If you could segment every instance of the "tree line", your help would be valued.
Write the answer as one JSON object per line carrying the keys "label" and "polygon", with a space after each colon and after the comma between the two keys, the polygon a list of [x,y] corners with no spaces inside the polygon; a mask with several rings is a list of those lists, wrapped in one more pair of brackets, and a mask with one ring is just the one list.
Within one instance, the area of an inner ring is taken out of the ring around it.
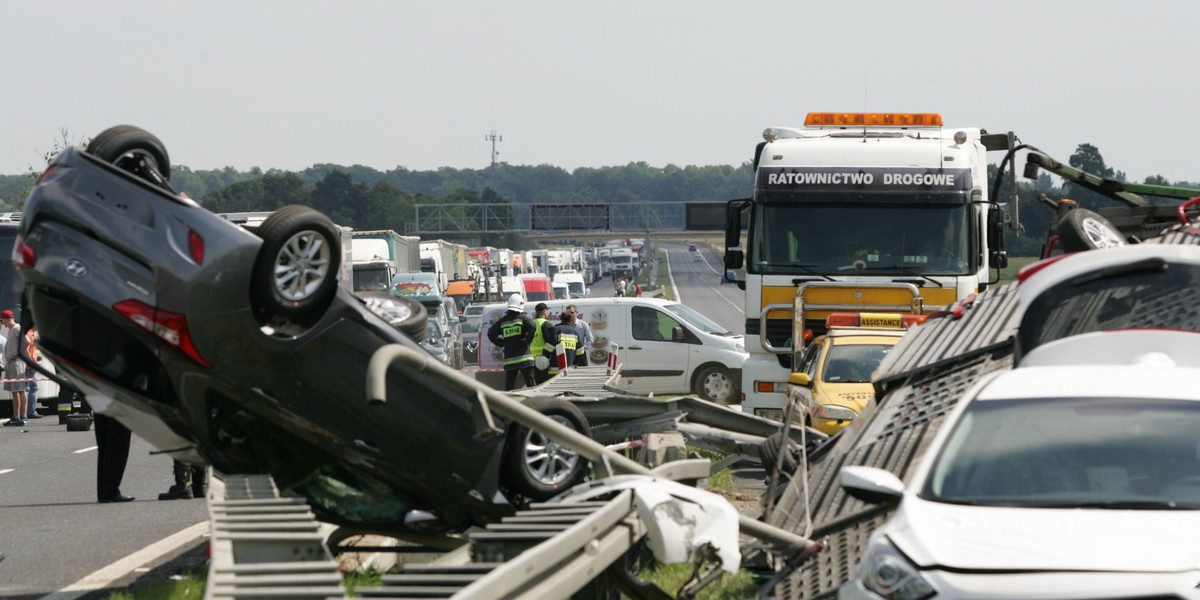
{"label": "tree line", "polygon": [[[244,172],[234,169],[194,170],[182,165],[171,169],[172,187],[189,195],[214,212],[270,211],[288,204],[309,205],[329,215],[335,222],[358,229],[391,229],[404,233],[414,222],[417,203],[454,204],[505,203],[525,204],[693,202],[721,202],[750,195],[753,187],[752,164],[653,168],[642,161],[621,166],[576,168],[573,172],[552,165],[516,166],[503,163],[484,169],[441,168],[421,172],[400,167],[386,172],[360,165],[346,166],[319,164],[298,172],[254,168]],[[1096,209],[1116,203],[1090,191],[1042,173],[1036,181],[1019,180],[1020,215],[1026,232],[1018,237],[1009,232],[1008,248],[1013,256],[1036,256],[1054,211],[1036,200],[1040,193],[1054,199],[1071,198],[1084,207]],[[1068,161],[1071,166],[1108,178],[1125,182],[1125,174],[1107,165],[1096,146],[1082,143]],[[0,176],[0,208],[6,211],[19,210],[38,173]],[[482,244],[518,248],[526,247],[518,235],[469,234],[458,237]],[[1147,177],[1145,183],[1200,188],[1191,182],[1168,183],[1161,175]],[[1003,179],[997,201],[1008,199],[1008,181]]]}

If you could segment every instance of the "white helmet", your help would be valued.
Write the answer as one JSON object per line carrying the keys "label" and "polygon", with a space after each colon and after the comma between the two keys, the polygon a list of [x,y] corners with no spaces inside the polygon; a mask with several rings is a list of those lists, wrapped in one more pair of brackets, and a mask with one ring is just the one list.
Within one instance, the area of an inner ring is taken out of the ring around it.
{"label": "white helmet", "polygon": [[518,312],[523,311],[524,301],[522,297],[518,293],[514,293],[508,298],[507,309],[511,311],[516,311]]}
{"label": "white helmet", "polygon": [[535,363],[535,367],[539,370],[547,370],[550,364],[549,358],[544,355],[539,355],[534,358]]}

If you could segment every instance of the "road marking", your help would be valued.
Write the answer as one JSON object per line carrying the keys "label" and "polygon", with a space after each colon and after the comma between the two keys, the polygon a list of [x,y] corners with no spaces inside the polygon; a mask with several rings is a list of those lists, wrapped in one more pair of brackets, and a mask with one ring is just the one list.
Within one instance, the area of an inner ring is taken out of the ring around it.
{"label": "road marking", "polygon": [[87,452],[98,449],[98,446],[91,446],[93,447],[89,447],[74,451],[73,453],[78,454],[79,454]]}
{"label": "road marking", "polygon": [[142,566],[187,544],[192,543],[208,534],[210,525],[208,520],[200,522],[92,573],[56,592],[44,596],[39,600],[74,600],[92,591],[109,587],[115,582]]}
{"label": "road marking", "polygon": [[4,474],[9,473],[15,471],[15,469],[10,469],[12,468],[8,469],[4,469],[0,470],[0,474]]}
{"label": "road marking", "polygon": [[669,256],[669,251],[664,248],[663,250],[665,257],[668,270],[668,278],[675,295],[675,302],[683,303],[680,291],[673,277]]}
{"label": "road marking", "polygon": [[[735,303],[728,298],[719,287],[707,282],[705,284],[714,289],[719,297],[724,300],[745,316],[744,308]],[[700,253],[701,261],[702,263],[716,274],[723,275],[708,263],[707,259]],[[670,274],[670,264],[668,260],[668,269]],[[675,285],[672,278],[672,286]],[[697,253],[701,252],[698,248]],[[667,252],[665,248],[663,252]]]}

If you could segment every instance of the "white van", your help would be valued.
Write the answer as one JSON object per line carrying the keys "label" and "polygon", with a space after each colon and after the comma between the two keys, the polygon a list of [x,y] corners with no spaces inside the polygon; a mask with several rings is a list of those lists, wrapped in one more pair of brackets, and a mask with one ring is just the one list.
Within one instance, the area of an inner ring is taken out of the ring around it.
{"label": "white van", "polygon": [[572,270],[570,271],[561,271],[553,276],[553,282],[556,287],[561,284],[565,284],[568,288],[569,298],[582,298],[588,296],[588,290],[585,283],[585,279],[583,274]]}
{"label": "white van", "polygon": [[[567,305],[575,304],[581,318],[590,324],[594,339],[588,350],[588,364],[607,364],[609,342],[615,342],[619,347],[618,359],[621,364],[620,388],[633,393],[679,394],[694,393],[707,400],[724,404],[739,401],[742,366],[747,357],[742,335],[732,333],[686,305],[662,299],[634,297],[607,297],[547,301],[550,319],[556,323]],[[486,337],[487,329],[505,313],[505,305],[493,304],[484,309],[482,320],[478,363],[481,369],[501,369],[501,348],[494,346]],[[536,302],[526,302],[525,312],[532,317]]]}

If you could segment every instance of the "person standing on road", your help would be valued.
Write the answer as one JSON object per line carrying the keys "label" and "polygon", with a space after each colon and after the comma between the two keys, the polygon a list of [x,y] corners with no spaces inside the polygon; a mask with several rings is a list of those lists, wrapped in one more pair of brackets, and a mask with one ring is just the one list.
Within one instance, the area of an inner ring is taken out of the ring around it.
{"label": "person standing on road", "polygon": [[25,369],[25,363],[19,358],[19,350],[25,341],[22,335],[20,326],[16,324],[13,310],[2,310],[0,314],[0,321],[8,330],[3,354],[4,362],[4,376],[5,380],[3,388],[11,393],[13,412],[13,416],[4,426],[22,426],[27,424],[27,413],[28,409],[26,392]]}
{"label": "person standing on road", "polygon": [[580,341],[581,337],[577,329],[572,323],[574,309],[568,308],[560,316],[560,322],[551,328],[547,335],[546,355],[549,360],[549,366],[548,371],[551,377],[558,374],[560,370],[558,366],[556,347],[561,343],[564,347],[567,361],[567,365],[575,365],[579,355],[584,351]]}
{"label": "person standing on road", "polygon": [[43,417],[37,411],[37,399],[39,388],[36,378],[38,374],[31,365],[37,362],[38,358],[38,353],[36,345],[37,339],[37,330],[35,326],[30,326],[25,333],[26,353],[32,363],[26,363],[26,374],[28,378],[25,383],[25,387],[28,407],[26,417],[29,419],[38,419]]}
{"label": "person standing on road", "polygon": [[191,465],[178,460],[173,460],[173,472],[174,484],[165,492],[159,494],[158,499],[163,500],[201,498],[205,497],[207,486],[207,471],[206,467]]}
{"label": "person standing on road", "polygon": [[574,305],[568,305],[567,310],[571,313],[572,319],[572,323],[579,332],[580,340],[580,347],[574,359],[574,366],[588,366],[587,354],[594,341],[594,337],[590,325],[583,319],[579,315],[578,308]]}
{"label": "person standing on road", "polygon": [[101,503],[117,503],[132,502],[134,498],[121,493],[120,486],[127,463],[131,439],[131,431],[116,419],[93,411],[83,395],[79,393],[76,397],[84,409],[92,413],[97,449],[97,500]]}
{"label": "person standing on road", "polygon": [[533,322],[535,329],[535,334],[531,346],[531,352],[535,359],[535,380],[537,384],[545,383],[551,376],[548,371],[549,363],[538,360],[538,357],[545,357],[547,335],[554,324],[548,321],[548,306],[544,303],[538,303],[535,307],[535,315]]}
{"label": "person standing on road", "polygon": [[506,314],[489,327],[487,334],[490,341],[495,345],[503,348],[503,364],[505,372],[505,391],[516,389],[516,382],[518,375],[522,377],[526,387],[535,386],[534,373],[534,358],[529,345],[534,340],[535,330],[533,322],[523,313],[524,302],[520,295],[514,293],[508,298]]}

